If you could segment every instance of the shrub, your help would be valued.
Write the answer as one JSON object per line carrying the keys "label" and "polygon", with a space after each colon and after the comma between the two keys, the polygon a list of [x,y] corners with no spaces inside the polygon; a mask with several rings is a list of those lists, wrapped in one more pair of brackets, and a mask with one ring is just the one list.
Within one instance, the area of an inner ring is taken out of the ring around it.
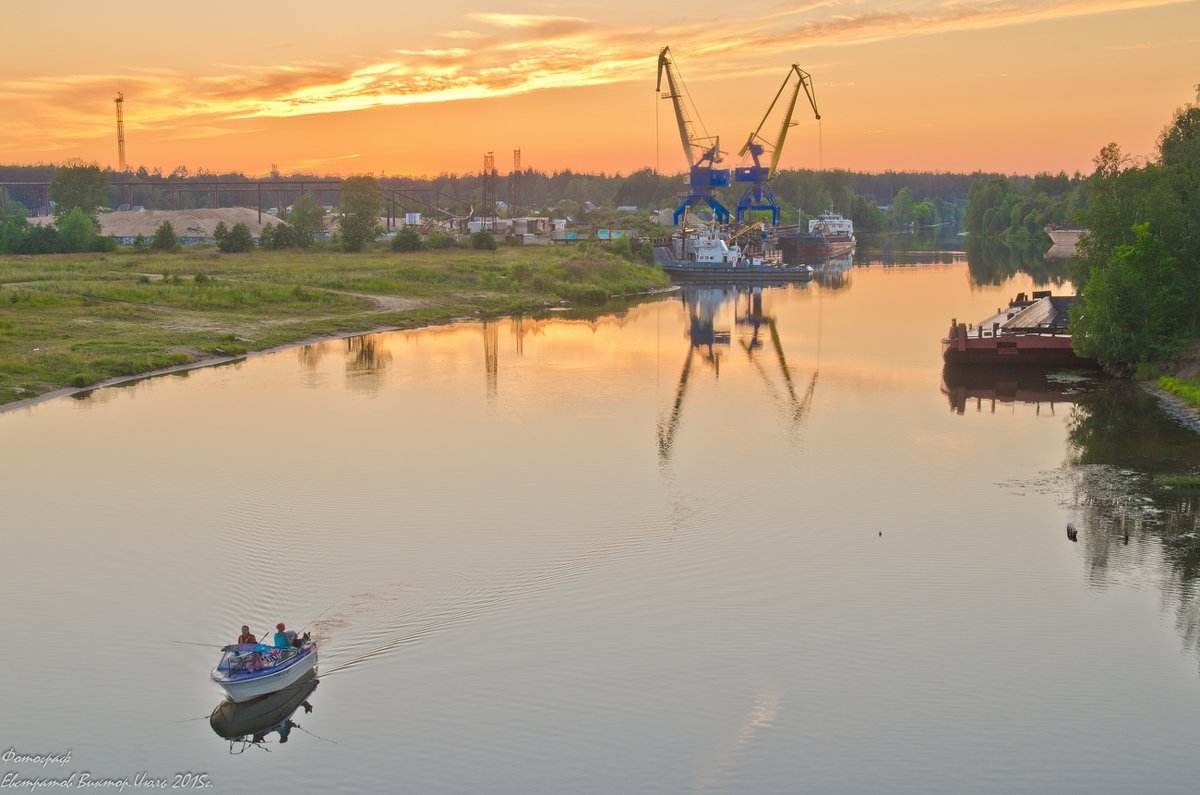
{"label": "shrub", "polygon": [[181,246],[172,224],[168,221],[164,221],[156,230],[150,247],[152,250],[160,252],[175,252],[179,250]]}
{"label": "shrub", "polygon": [[276,250],[298,246],[307,246],[311,241],[293,226],[285,222],[281,222],[277,225],[269,224],[265,225],[260,236],[260,247]]}
{"label": "shrub", "polygon": [[220,223],[214,232],[217,242],[218,249],[223,253],[238,253],[252,251],[254,244],[253,239],[247,226],[243,223],[237,223],[231,230],[225,231],[224,224]]}
{"label": "shrub", "polygon": [[86,215],[82,209],[74,207],[59,221],[59,238],[65,251],[70,252],[81,252],[93,250],[96,245],[96,236],[95,226],[91,218]]}
{"label": "shrub", "polygon": [[498,244],[494,236],[488,230],[481,230],[470,236],[470,247],[477,250],[497,250]]}
{"label": "shrub", "polygon": [[413,251],[422,249],[422,243],[419,235],[417,231],[411,227],[406,226],[400,229],[392,240],[390,248],[394,251]]}
{"label": "shrub", "polygon": [[427,234],[424,243],[425,249],[441,249],[450,248],[455,246],[455,241],[453,237],[439,230],[433,230]]}

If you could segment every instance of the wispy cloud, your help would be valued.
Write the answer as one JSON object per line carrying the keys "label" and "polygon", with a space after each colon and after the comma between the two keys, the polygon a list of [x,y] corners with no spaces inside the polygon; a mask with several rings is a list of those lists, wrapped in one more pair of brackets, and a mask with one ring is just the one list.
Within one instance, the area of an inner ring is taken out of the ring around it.
{"label": "wispy cloud", "polygon": [[764,58],[782,54],[792,61],[798,51],[817,46],[853,46],[897,38],[993,28],[1175,4],[1192,0],[904,0],[870,4],[837,0],[815,0],[783,5],[720,28],[697,22],[650,30],[613,26],[581,17],[494,13],[469,14],[441,38],[447,46],[399,50],[349,63],[297,63],[271,68],[229,67],[223,73],[199,77],[178,72],[155,70],[0,82],[0,102],[6,106],[7,143],[0,141],[0,151],[52,131],[56,145],[109,133],[110,119],[78,112],[79,108],[108,101],[119,87],[138,107],[126,120],[131,129],[150,128],[165,132],[184,126],[211,136],[244,129],[249,120],[356,111],[372,108],[495,98],[558,88],[591,86],[651,79],[658,50],[664,44],[676,43],[692,79],[707,72],[731,78],[761,72]]}

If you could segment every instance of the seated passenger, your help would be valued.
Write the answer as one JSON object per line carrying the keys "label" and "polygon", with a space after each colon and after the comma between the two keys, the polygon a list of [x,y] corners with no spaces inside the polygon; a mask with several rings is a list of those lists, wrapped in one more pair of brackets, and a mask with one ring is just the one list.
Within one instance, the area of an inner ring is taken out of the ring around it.
{"label": "seated passenger", "polygon": [[249,631],[249,627],[245,625],[241,629],[241,634],[238,639],[237,644],[253,644],[257,642],[256,637]]}
{"label": "seated passenger", "polygon": [[286,631],[285,624],[281,622],[276,627],[277,630],[273,638],[273,645],[278,648],[291,648],[291,643]]}

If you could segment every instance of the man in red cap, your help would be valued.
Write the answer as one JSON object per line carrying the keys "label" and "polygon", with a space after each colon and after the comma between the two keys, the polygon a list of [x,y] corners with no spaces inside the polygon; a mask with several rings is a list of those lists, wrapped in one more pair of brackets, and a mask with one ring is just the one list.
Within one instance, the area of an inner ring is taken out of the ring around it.
{"label": "man in red cap", "polygon": [[285,631],[285,624],[281,622],[277,624],[277,625],[273,640],[273,645],[278,648],[290,648],[291,645]]}

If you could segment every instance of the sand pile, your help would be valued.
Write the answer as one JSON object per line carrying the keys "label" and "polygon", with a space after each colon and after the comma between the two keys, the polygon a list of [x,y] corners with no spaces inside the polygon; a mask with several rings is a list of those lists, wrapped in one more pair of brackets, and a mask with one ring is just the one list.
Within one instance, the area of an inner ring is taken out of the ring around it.
{"label": "sand pile", "polygon": [[[105,236],[124,237],[133,237],[140,234],[149,239],[165,220],[171,223],[177,236],[183,237],[200,236],[211,237],[216,226],[221,221],[230,229],[237,223],[244,223],[254,237],[260,235],[263,226],[267,224],[280,224],[280,218],[263,212],[260,223],[257,210],[246,208],[223,208],[174,211],[151,210],[143,211],[119,211],[100,214],[101,234]],[[33,223],[52,223],[55,219],[46,217],[28,219]]]}

